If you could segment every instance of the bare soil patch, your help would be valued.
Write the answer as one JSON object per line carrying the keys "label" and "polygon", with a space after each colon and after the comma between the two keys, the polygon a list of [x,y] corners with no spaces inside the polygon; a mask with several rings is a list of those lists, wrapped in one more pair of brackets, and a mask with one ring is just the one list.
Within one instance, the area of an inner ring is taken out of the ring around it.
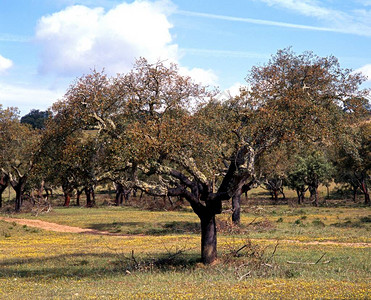
{"label": "bare soil patch", "polygon": [[43,220],[24,219],[10,218],[4,217],[0,217],[0,221],[1,220],[8,222],[14,222],[21,225],[25,225],[30,227],[34,227],[50,231],[69,233],[93,234],[98,235],[121,236],[129,236],[127,235],[113,233],[106,231],[102,231],[91,229],[81,228],[72,226],[62,225],[50,222],[42,221]]}

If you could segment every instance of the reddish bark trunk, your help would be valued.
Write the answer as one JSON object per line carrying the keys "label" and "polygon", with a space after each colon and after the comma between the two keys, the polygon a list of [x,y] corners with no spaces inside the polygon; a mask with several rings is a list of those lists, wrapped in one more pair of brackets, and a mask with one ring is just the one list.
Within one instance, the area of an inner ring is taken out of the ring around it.
{"label": "reddish bark trunk", "polygon": [[278,200],[278,190],[277,189],[273,189],[272,193],[273,191],[273,196],[274,204],[277,204]]}
{"label": "reddish bark trunk", "polygon": [[71,198],[71,195],[68,193],[64,193],[64,200],[65,198],[63,206],[65,207],[69,207]]}

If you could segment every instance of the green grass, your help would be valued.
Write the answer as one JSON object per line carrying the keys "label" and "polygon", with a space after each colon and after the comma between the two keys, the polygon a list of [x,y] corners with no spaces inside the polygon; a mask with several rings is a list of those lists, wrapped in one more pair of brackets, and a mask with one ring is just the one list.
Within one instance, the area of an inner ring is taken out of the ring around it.
{"label": "green grass", "polygon": [[[370,242],[370,219],[371,213],[369,208],[324,208],[277,206],[243,206],[242,229],[238,230],[229,226],[229,213],[218,216],[221,233],[218,240],[220,262],[215,265],[206,267],[199,263],[200,243],[198,219],[192,212],[143,211],[129,207],[83,208],[55,208],[49,214],[38,215],[38,219],[73,226],[103,230],[132,235],[123,237],[50,232],[25,226],[0,221],[0,299],[303,299],[369,299],[371,295],[369,282],[371,265],[370,248],[362,245],[290,243],[284,239],[298,239],[304,242],[328,240],[346,242]],[[36,218],[28,214],[20,214],[15,217]],[[244,245],[248,245],[235,256],[231,255]],[[280,240],[275,252],[275,238]]]}
{"label": "green grass", "polygon": [[[241,218],[242,228],[241,233],[255,239],[295,239],[308,242],[312,240],[323,241],[329,240],[343,242],[371,242],[371,222],[368,221],[371,216],[371,208],[364,208],[294,207],[283,205],[278,206],[272,205],[263,206],[244,206]],[[133,234],[164,235],[190,233],[198,234],[200,230],[199,219],[194,213],[183,211],[145,211],[129,207],[115,207],[86,209],[73,207],[69,208],[56,208],[52,212],[34,217],[23,213],[19,217],[35,218],[66,225],[109,231],[113,233]],[[218,216],[218,220],[222,223],[227,223],[230,218],[229,212]]]}

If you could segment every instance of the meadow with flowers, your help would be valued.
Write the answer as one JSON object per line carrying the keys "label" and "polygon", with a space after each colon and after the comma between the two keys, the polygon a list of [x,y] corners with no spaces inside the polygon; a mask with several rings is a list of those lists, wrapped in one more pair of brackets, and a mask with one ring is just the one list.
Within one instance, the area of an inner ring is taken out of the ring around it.
{"label": "meadow with flowers", "polygon": [[218,217],[218,229],[220,233],[218,241],[219,253],[217,263],[207,266],[199,261],[200,241],[197,218],[185,207],[181,212],[140,210],[132,207],[101,207],[92,209],[76,208],[55,208],[49,213],[36,216],[26,213],[15,216],[14,221],[20,218],[35,219],[66,225],[97,230],[95,234],[59,232],[49,231],[8,221],[0,221],[0,298],[5,299],[287,299],[365,299],[371,298],[370,275],[371,256],[370,219],[370,209],[351,207],[332,208],[294,207],[285,205],[275,206],[246,206],[239,228],[234,227],[227,212]]}

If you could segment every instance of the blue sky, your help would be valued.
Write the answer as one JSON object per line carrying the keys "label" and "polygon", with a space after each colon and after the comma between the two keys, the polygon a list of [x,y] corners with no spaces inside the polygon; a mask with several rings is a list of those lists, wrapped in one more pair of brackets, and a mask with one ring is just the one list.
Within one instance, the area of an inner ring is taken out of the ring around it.
{"label": "blue sky", "polygon": [[[343,67],[361,71],[371,79],[371,0],[349,0],[345,1],[327,0],[243,0],[218,1],[204,0],[143,1],[95,0],[0,0],[0,105],[18,107],[23,115],[29,112],[31,108],[44,110],[57,100],[61,98],[75,78],[87,73],[94,68],[100,70],[104,68],[109,74],[124,73],[131,68],[135,59],[142,56],[154,61],[161,59],[178,63],[183,74],[190,75],[197,81],[235,92],[244,80],[252,66],[265,64],[277,50],[290,46],[298,53],[309,50],[320,56],[336,55]],[[364,87],[371,87],[371,81],[367,81]]]}

